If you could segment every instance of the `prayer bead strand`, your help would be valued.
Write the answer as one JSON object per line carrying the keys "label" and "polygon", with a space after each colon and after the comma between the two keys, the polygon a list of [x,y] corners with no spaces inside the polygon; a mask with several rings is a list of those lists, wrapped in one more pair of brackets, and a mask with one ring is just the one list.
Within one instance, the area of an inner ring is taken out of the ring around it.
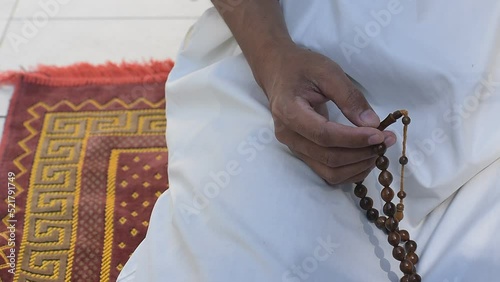
{"label": "prayer bead strand", "polygon": [[400,189],[396,196],[401,200],[396,206],[392,201],[395,195],[393,190],[390,186],[393,181],[393,175],[387,170],[389,166],[389,160],[385,155],[387,149],[384,143],[374,146],[375,153],[379,156],[376,160],[376,167],[381,170],[377,180],[384,187],[381,191],[381,198],[385,203],[382,210],[385,215],[380,215],[379,211],[373,207],[373,200],[367,196],[367,187],[363,185],[363,181],[355,183],[354,193],[360,200],[359,206],[366,211],[367,219],[388,235],[388,243],[394,247],[392,253],[393,257],[400,262],[400,269],[404,274],[400,281],[403,282],[421,282],[421,277],[417,274],[415,265],[420,261],[416,253],[417,245],[415,241],[411,240],[408,231],[399,229],[399,223],[404,217],[404,205],[403,201],[406,196],[404,189],[404,169],[408,162],[406,155],[407,128],[411,121],[406,110],[400,110],[390,114],[381,123],[378,128],[382,131],[402,117],[403,129],[403,146],[402,155],[399,160],[401,167]]}

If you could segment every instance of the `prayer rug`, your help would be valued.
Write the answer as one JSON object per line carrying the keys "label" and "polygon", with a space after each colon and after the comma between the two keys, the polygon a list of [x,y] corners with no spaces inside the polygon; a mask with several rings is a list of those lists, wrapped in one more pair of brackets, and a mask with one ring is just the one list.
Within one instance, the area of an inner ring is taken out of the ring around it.
{"label": "prayer rug", "polygon": [[164,84],[173,65],[173,61],[152,61],[144,64],[109,64],[98,66],[82,64],[66,67],[39,67],[36,71],[30,72],[0,74],[1,83],[15,83],[15,92],[11,102],[0,148],[0,218],[0,281],[115,281],[120,271],[132,253],[145,236],[152,208],[157,198],[168,188]]}

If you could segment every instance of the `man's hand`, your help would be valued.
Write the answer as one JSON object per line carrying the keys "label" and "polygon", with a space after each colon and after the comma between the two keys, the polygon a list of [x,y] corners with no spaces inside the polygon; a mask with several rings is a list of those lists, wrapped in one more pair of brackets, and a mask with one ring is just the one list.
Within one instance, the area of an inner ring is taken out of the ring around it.
{"label": "man's hand", "polygon": [[[261,68],[262,73],[258,74],[260,83],[269,99],[272,113],[274,119],[277,139],[284,144],[326,181],[330,184],[351,183],[363,180],[375,166],[376,155],[373,150],[373,145],[385,142],[387,146],[391,146],[395,143],[396,137],[392,132],[381,132],[375,128],[380,124],[379,117],[375,114],[362,94],[354,85],[338,65],[328,58],[317,53],[294,46],[288,46],[270,53],[265,67]],[[356,127],[352,127],[329,121],[325,103],[329,100],[333,101],[343,113]]]}
{"label": "man's hand", "polygon": [[[380,121],[361,93],[351,82],[339,66],[325,56],[297,47],[288,33],[281,9],[278,1],[260,0],[234,2],[231,11],[225,11],[220,4],[216,6],[238,42],[251,68],[257,82],[264,90],[269,98],[278,140],[285,144],[300,158],[330,184],[361,181],[373,169],[376,156],[372,150],[372,145],[384,142],[390,147],[395,141],[395,135],[389,132],[383,133],[375,129]],[[329,100],[333,101],[356,127],[346,126],[329,121],[325,103]],[[220,1],[211,0],[215,3]]]}

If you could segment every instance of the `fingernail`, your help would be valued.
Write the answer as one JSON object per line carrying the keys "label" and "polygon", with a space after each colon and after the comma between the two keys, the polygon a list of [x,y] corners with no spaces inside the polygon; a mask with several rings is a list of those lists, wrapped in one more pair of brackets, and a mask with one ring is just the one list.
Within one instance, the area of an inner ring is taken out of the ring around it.
{"label": "fingernail", "polygon": [[361,116],[359,116],[361,120],[365,125],[366,126],[378,126],[380,122],[380,120],[378,116],[373,110],[369,109],[370,110],[366,110],[359,115]]}
{"label": "fingernail", "polygon": [[369,137],[368,141],[369,145],[374,145],[379,144],[383,142],[384,142],[384,138],[383,135],[377,134],[375,135],[373,135]]}
{"label": "fingernail", "polygon": [[389,147],[395,144],[396,143],[396,139],[392,136],[389,136],[385,138],[384,143],[385,143],[387,147]]}

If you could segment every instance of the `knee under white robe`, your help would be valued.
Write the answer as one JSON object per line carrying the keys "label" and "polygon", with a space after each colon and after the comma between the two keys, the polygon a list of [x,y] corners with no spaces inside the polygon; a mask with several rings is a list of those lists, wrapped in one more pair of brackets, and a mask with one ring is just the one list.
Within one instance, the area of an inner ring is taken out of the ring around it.
{"label": "knee under white robe", "polygon": [[[267,98],[255,82],[249,67],[234,38],[216,10],[208,9],[187,34],[167,83],[167,142],[169,149],[169,173],[170,189],[159,198],[153,211],[147,235],[121,273],[118,281],[249,281],[397,281],[402,274],[385,235],[366,219],[352,193],[353,185],[329,186],[307,166],[276,140]],[[401,225],[418,244],[418,271],[425,281],[498,281],[500,264],[500,125],[500,0],[418,0],[282,0],[281,5],[290,34],[296,43],[330,57],[355,81],[381,118],[397,109],[408,109],[412,119],[408,136],[408,163],[405,184],[407,193],[405,217]],[[376,169],[365,181],[377,208],[381,208]],[[402,146],[399,142],[386,153],[391,161],[389,169],[398,180],[398,160]],[[331,102],[329,106],[331,120],[349,124]],[[402,126],[399,122],[389,128],[401,137]],[[396,191],[400,184],[396,180],[393,185]]]}

